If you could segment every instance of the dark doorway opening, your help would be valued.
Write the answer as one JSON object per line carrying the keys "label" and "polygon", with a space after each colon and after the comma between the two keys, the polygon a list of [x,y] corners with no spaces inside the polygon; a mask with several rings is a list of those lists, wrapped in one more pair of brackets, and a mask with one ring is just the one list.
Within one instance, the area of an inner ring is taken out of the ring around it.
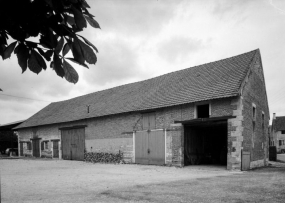
{"label": "dark doorway opening", "polygon": [[33,156],[36,157],[40,157],[40,139],[42,138],[35,138],[31,139],[32,141],[32,146]]}
{"label": "dark doorway opening", "polygon": [[204,122],[196,123],[193,125],[184,125],[185,134],[184,135],[184,166],[191,165],[222,165],[226,166],[227,164],[227,121],[226,121],[212,122]]}

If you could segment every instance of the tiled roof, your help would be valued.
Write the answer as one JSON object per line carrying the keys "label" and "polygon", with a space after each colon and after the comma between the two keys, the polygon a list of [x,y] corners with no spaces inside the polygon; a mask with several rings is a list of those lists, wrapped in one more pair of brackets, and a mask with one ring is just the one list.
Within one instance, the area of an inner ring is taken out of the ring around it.
{"label": "tiled roof", "polygon": [[274,127],[275,131],[278,131],[285,130],[285,116],[281,116],[283,117],[276,117],[276,120],[274,122]]}
{"label": "tiled roof", "polygon": [[[101,91],[96,92],[64,101],[52,103],[28,119],[16,128],[23,128],[42,125],[66,122],[88,118],[137,111],[159,108],[206,100],[229,97],[238,95],[240,86],[248,71],[251,63],[255,55],[259,54],[259,50],[255,50],[240,55],[194,67],[181,70],[146,80],[124,85]],[[90,113],[87,113],[87,105],[90,105]]]}
{"label": "tiled roof", "polygon": [[8,123],[1,125],[0,126],[0,130],[10,130],[15,127],[24,122],[26,120],[18,120],[20,121],[16,121]]}

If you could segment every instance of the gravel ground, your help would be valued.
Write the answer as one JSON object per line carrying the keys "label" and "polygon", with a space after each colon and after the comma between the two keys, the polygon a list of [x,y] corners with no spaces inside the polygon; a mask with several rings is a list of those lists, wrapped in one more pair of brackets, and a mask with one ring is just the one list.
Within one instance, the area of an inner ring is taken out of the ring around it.
{"label": "gravel ground", "polygon": [[13,160],[5,159],[0,160],[1,180],[1,192],[2,202],[118,202],[225,202],[249,202],[253,200],[263,201],[259,195],[267,202],[279,202],[279,198],[285,198],[285,164],[278,166],[273,166],[248,172],[230,172],[218,167],[187,167],[183,168],[152,166],[130,165],[94,164],[76,161],[32,159],[15,159]]}

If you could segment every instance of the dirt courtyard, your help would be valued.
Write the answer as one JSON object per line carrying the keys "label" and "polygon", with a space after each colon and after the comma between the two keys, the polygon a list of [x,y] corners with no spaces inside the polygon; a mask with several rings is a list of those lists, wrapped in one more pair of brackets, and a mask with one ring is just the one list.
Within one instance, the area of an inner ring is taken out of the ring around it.
{"label": "dirt courtyard", "polygon": [[[2,202],[227,202],[249,202],[253,201],[268,202],[282,202],[285,198],[284,190],[285,188],[285,164],[275,167],[260,169],[249,172],[230,172],[220,168],[210,167],[206,168],[196,167],[187,167],[183,168],[154,166],[132,165],[94,164],[77,161],[51,160],[31,159],[17,159],[13,160],[5,159],[0,160],[1,184],[1,194]],[[257,191],[260,195],[255,194]]]}

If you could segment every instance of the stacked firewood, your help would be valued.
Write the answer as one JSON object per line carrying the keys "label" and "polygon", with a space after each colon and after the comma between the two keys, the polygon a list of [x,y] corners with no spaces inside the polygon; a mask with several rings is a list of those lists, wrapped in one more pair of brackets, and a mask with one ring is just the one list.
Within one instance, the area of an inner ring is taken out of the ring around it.
{"label": "stacked firewood", "polygon": [[84,155],[84,159],[86,162],[97,163],[117,163],[117,164],[121,163],[121,164],[125,163],[123,159],[123,153],[119,151],[119,153],[113,153],[95,152],[85,152]]}

